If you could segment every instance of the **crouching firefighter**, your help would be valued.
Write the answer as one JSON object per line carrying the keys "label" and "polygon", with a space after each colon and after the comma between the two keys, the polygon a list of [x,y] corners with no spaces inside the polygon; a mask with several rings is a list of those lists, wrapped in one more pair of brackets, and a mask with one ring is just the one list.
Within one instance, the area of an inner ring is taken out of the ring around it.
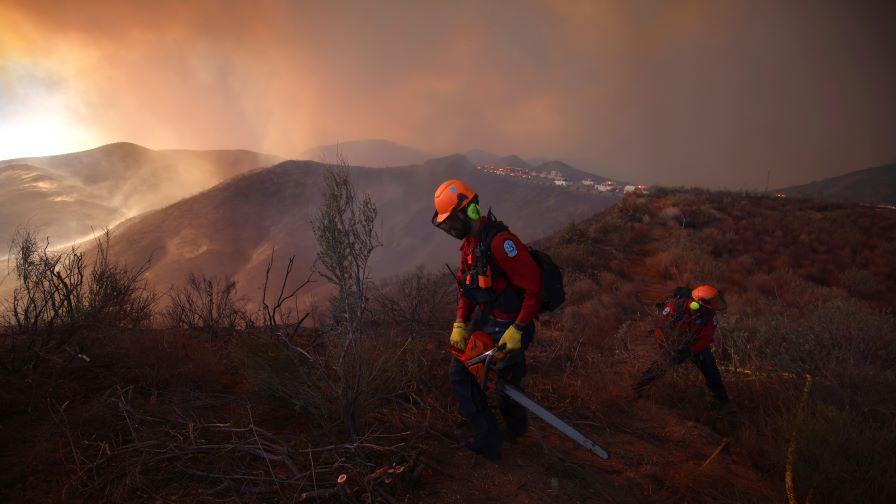
{"label": "crouching firefighter", "polygon": [[727,404],[729,399],[711,348],[714,333],[719,322],[719,313],[727,308],[724,298],[716,288],[708,285],[702,285],[690,291],[687,287],[679,287],[674,290],[667,303],[657,305],[661,310],[654,332],[656,340],[661,348],[661,354],[643,373],[640,379],[633,387],[636,396],[640,396],[641,392],[650,384],[661,377],[671,368],[689,360],[695,365],[704,376],[707,387],[719,406]]}
{"label": "crouching firefighter", "polygon": [[[481,330],[488,334],[504,352],[504,357],[495,368],[502,380],[518,388],[527,371],[524,352],[534,337],[534,319],[542,306],[542,270],[526,245],[490,212],[482,216],[477,194],[465,184],[457,180],[448,180],[439,186],[434,194],[435,212],[431,220],[434,225],[462,242],[460,268],[456,275],[459,290],[457,314],[450,337],[450,344],[463,351],[471,332]],[[455,358],[451,362],[449,374],[452,391],[472,431],[472,435],[463,440],[468,448],[490,459],[497,459],[501,456],[502,438],[495,416],[489,408],[485,392],[464,364]],[[527,410],[502,393],[499,408],[505,423],[505,436],[509,440],[522,436],[528,429]],[[479,307],[478,317],[472,321],[473,312]]]}

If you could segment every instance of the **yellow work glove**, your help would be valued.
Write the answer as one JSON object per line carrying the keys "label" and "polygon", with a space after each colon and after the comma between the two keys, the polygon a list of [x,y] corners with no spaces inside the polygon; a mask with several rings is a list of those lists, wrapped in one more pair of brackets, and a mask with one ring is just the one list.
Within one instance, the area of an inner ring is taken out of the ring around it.
{"label": "yellow work glove", "polygon": [[520,349],[521,347],[522,330],[517,328],[516,323],[507,328],[500,340],[498,346],[505,352],[509,352]]}
{"label": "yellow work glove", "polygon": [[462,321],[454,321],[452,332],[450,336],[450,344],[455,347],[461,350],[465,350],[468,337],[469,337],[469,332],[468,325]]}

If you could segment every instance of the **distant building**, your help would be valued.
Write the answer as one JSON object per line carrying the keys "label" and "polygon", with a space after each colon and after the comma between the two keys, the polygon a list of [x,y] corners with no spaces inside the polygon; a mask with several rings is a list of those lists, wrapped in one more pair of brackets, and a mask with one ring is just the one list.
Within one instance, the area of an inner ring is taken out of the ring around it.
{"label": "distant building", "polygon": [[570,184],[568,180],[564,178],[559,178],[554,180],[554,184],[561,187],[568,187]]}
{"label": "distant building", "polygon": [[581,180],[581,184],[585,185],[586,186],[592,187],[596,184],[595,183],[592,179],[588,178]]}
{"label": "distant building", "polygon": [[594,186],[600,191],[603,192],[611,191],[615,188],[615,184],[612,180],[608,180]]}

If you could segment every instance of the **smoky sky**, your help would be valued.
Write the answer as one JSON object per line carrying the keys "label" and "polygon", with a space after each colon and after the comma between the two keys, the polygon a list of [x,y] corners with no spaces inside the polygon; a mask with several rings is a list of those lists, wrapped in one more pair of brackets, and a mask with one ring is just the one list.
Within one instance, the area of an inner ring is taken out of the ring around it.
{"label": "smoky sky", "polygon": [[15,117],[63,112],[33,112],[34,104],[58,99],[80,137],[100,143],[125,140],[156,148],[248,148],[290,157],[314,145],[366,138],[385,138],[439,155],[479,147],[499,153],[564,159],[601,174],[654,183],[740,188],[789,185],[896,161],[896,32],[892,2],[825,1],[413,2],[174,2],[57,2],[0,0],[0,93],[2,132],[16,128]]}

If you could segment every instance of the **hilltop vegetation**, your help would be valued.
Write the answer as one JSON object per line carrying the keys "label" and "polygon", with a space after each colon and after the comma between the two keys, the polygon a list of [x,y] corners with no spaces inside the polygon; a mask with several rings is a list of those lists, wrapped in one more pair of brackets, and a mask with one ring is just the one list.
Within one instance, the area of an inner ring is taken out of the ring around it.
{"label": "hilltop vegetation", "polygon": [[[2,495],[24,501],[134,501],[234,499],[264,502],[322,498],[363,502],[607,501],[614,502],[779,502],[790,492],[799,502],[888,502],[896,498],[896,322],[894,316],[896,213],[886,209],[693,190],[662,190],[648,196],[629,195],[610,209],[568,226],[535,245],[551,254],[566,274],[567,304],[557,313],[541,317],[530,353],[526,392],[610,450],[610,461],[596,460],[537,420],[530,435],[507,447],[501,463],[478,462],[455,445],[451,432],[463,423],[448,392],[446,343],[454,299],[451,281],[436,265],[376,283],[369,295],[364,364],[372,371],[357,405],[357,431],[352,436],[339,402],[327,391],[339,358],[326,352],[339,329],[324,308],[313,311],[314,329],[295,324],[301,312],[286,313],[279,337],[254,305],[233,305],[243,314],[233,322],[162,328],[168,321],[119,320],[113,325],[61,324],[53,329],[65,341],[30,352],[4,353],[0,392],[7,407],[2,417]],[[650,331],[658,303],[674,286],[713,283],[724,291],[729,305],[717,333],[716,352],[738,415],[722,415],[711,409],[699,373],[685,366],[655,385],[642,400],[632,398],[630,384],[657,352]],[[211,290],[233,301],[250,285],[210,282]],[[7,327],[4,344],[22,340]]]}
{"label": "hilltop vegetation", "polygon": [[780,189],[776,191],[790,196],[807,197],[835,201],[853,202],[880,205],[896,206],[896,163],[854,171],[840,176],[829,178],[801,185]]}

